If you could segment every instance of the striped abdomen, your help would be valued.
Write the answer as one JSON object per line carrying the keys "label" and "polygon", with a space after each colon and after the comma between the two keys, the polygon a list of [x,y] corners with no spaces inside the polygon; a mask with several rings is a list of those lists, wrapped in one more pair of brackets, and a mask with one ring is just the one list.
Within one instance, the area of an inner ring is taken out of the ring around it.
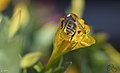
{"label": "striped abdomen", "polygon": [[67,34],[71,34],[71,35],[75,34],[77,25],[76,25],[75,21],[74,21],[71,19],[67,21],[65,25],[64,30]]}

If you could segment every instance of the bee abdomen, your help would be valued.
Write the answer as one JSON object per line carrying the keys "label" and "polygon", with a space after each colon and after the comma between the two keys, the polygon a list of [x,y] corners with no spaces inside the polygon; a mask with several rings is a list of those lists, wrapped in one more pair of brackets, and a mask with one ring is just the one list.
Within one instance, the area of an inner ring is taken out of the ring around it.
{"label": "bee abdomen", "polygon": [[65,30],[67,34],[74,34],[76,31],[76,25],[74,21],[70,20],[66,23]]}

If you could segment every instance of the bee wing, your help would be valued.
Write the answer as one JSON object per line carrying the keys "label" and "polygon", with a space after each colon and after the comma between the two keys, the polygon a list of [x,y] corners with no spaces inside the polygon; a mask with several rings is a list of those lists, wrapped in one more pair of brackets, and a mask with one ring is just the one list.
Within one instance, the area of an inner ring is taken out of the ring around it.
{"label": "bee wing", "polygon": [[82,48],[90,46],[93,44],[95,44],[95,42],[94,38],[90,37],[89,35],[85,35],[85,37],[80,41],[76,44],[76,46],[71,50],[79,49],[77,48]]}

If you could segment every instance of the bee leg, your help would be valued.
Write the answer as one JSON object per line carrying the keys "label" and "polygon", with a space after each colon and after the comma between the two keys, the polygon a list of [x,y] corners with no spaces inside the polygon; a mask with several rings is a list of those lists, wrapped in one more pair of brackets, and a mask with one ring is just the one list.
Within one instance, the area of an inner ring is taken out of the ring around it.
{"label": "bee leg", "polygon": [[74,36],[76,32],[73,32],[75,33],[71,36],[71,41]]}

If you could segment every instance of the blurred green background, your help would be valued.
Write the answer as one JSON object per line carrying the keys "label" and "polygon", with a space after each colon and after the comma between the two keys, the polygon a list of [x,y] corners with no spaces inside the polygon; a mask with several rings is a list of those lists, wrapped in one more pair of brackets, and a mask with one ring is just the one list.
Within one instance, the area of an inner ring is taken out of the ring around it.
{"label": "blurred green background", "polygon": [[[73,51],[66,54],[61,59],[62,61],[61,66],[63,66],[68,62],[72,62],[72,63],[66,71],[66,73],[120,73],[120,52],[119,54],[120,49],[119,40],[120,32],[119,25],[120,21],[119,20],[120,16],[119,11],[120,13],[119,7],[120,9],[120,1],[116,0],[0,0],[0,53],[0,73],[40,73],[40,69],[42,70],[45,65],[46,65],[49,58],[52,52],[53,48],[53,41],[55,32],[56,32],[59,21],[60,18],[67,14],[72,12],[76,14],[80,17],[84,19],[86,24],[90,25],[91,29],[91,34],[96,40],[96,44],[86,48]],[[38,62],[42,64],[43,66],[38,69],[34,67],[39,64],[38,63]],[[21,59],[23,59],[25,55],[29,55],[25,58],[25,62],[21,64]],[[45,73],[56,73],[53,71],[49,71]],[[41,52],[42,56],[39,54]],[[56,68],[58,67],[57,65]]]}

